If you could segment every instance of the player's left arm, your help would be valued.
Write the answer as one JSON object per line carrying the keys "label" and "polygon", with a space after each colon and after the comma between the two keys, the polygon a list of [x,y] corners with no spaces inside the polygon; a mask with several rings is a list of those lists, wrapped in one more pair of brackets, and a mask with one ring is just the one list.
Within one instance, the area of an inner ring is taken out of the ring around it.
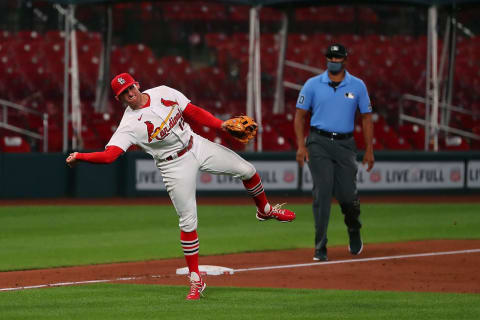
{"label": "player's left arm", "polygon": [[372,112],[372,108],[368,92],[364,83],[362,82],[361,94],[359,96],[359,103],[358,105],[361,113],[363,134],[366,147],[365,152],[362,163],[363,165],[367,164],[367,172],[370,172],[373,167],[375,162],[373,148],[373,129]]}
{"label": "player's left arm", "polygon": [[373,140],[373,128],[372,113],[365,113],[361,115],[362,121],[363,132],[366,148],[362,163],[363,165],[368,164],[367,171],[370,172],[374,165]]}
{"label": "player's left arm", "polygon": [[184,116],[187,122],[192,121],[204,126],[215,129],[223,129],[223,121],[217,118],[212,114],[206,110],[195,105],[189,102],[188,104],[183,112],[183,116]]}

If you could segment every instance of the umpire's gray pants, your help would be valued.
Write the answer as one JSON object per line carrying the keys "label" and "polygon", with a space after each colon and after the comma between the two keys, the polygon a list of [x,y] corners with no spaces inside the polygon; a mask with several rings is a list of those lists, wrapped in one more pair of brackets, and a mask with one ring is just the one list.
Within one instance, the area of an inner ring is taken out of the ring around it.
{"label": "umpire's gray pants", "polygon": [[[308,164],[310,169],[313,181],[313,213],[315,224],[315,249],[319,250],[327,245],[327,231],[330,214],[332,196],[333,194],[339,203],[349,204],[357,201],[357,195],[356,178],[357,174],[356,151],[356,145],[353,137],[348,139],[340,140],[335,140],[322,136],[315,132],[311,131],[306,142],[309,154],[309,160]],[[349,229],[359,229],[361,225],[358,218],[359,212],[357,216],[349,219]]]}

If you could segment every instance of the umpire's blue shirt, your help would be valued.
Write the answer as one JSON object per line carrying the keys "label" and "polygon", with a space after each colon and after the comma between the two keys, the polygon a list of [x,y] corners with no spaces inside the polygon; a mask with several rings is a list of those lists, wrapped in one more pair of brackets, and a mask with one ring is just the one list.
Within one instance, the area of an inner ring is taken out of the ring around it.
{"label": "umpire's blue shirt", "polygon": [[311,112],[311,117],[310,126],[330,132],[345,133],[353,132],[356,108],[358,107],[361,113],[368,113],[372,111],[366,86],[362,80],[353,76],[345,71],[345,76],[342,82],[337,86],[336,90],[328,85],[331,81],[328,75],[328,70],[317,76],[308,79],[300,92],[296,107]]}

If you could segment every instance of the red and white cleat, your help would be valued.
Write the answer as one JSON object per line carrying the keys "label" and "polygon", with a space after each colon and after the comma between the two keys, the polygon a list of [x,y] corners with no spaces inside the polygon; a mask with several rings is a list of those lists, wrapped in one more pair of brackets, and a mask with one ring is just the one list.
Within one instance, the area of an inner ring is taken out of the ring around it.
{"label": "red and white cleat", "polygon": [[269,213],[268,214],[262,213],[257,210],[257,212],[256,216],[259,221],[263,221],[271,219],[275,219],[281,222],[290,222],[294,220],[296,216],[294,212],[287,209],[283,209],[281,208],[285,203],[281,204],[278,204],[272,207]]}
{"label": "red and white cleat", "polygon": [[186,296],[186,300],[197,300],[201,298],[199,297],[204,295],[201,293],[205,290],[206,284],[196,272],[191,272],[190,277],[189,277],[191,285],[189,294]]}

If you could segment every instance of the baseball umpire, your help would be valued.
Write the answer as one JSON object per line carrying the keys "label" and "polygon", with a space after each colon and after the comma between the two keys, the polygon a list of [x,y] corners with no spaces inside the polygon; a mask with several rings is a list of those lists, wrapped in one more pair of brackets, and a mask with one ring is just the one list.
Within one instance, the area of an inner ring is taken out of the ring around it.
{"label": "baseball umpire", "polygon": [[[131,146],[136,145],[152,156],[158,169],[160,170],[166,189],[179,217],[180,241],[188,267],[191,286],[186,299],[191,300],[199,299],[206,286],[200,275],[198,262],[199,244],[197,228],[196,181],[198,170],[216,174],[225,174],[241,179],[247,191],[257,206],[256,216],[259,221],[275,219],[281,222],[289,222],[295,219],[295,213],[278,205],[271,206],[268,201],[260,177],[253,166],[230,149],[201,137],[192,131],[188,122],[193,121],[210,128],[226,130],[242,142],[246,142],[253,137],[256,131],[256,125],[252,118],[244,117],[231,119],[224,122],[217,118],[207,111],[191,103],[181,92],[166,86],[159,86],[140,93],[138,84],[129,73],[118,74],[110,83],[116,99],[126,107],[123,117],[116,131],[111,138],[104,151],[91,153],[72,152],[65,161],[70,167],[78,161],[96,163],[111,163]],[[246,131],[240,135],[239,131]]]}
{"label": "baseball umpire", "polygon": [[[331,44],[326,52],[327,71],[307,80],[300,92],[296,106],[296,113],[294,123],[298,147],[296,157],[297,161],[301,167],[307,160],[313,179],[313,213],[315,224],[315,246],[314,261],[327,261],[327,230],[329,221],[332,195],[336,197],[340,205],[348,231],[349,239],[349,251],[355,255],[360,254],[363,247],[360,232],[362,225],[359,218],[360,214],[360,204],[357,193],[356,180],[357,171],[356,156],[356,147],[353,134],[356,110],[360,110],[366,148],[362,163],[368,165],[367,171],[371,170],[374,164],[373,143],[373,126],[371,116],[372,110],[367,90],[363,81],[347,72],[345,68],[347,60],[347,50],[342,44]],[[307,113],[311,113],[310,124],[310,132],[306,140],[304,136],[305,120]]]}

